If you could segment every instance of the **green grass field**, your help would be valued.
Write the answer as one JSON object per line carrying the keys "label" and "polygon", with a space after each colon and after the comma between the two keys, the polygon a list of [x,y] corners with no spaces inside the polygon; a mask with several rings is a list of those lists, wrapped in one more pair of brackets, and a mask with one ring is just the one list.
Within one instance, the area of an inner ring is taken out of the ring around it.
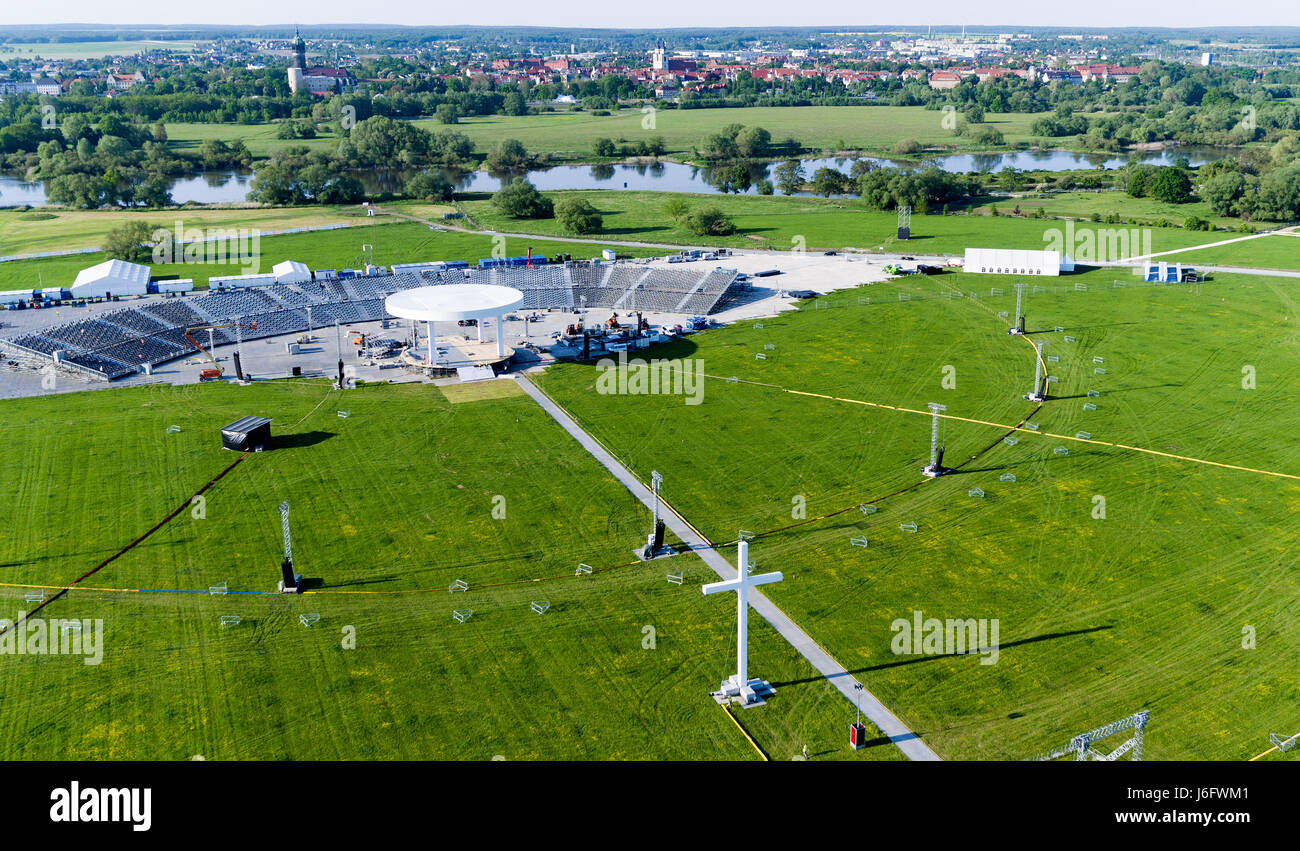
{"label": "green grass field", "polygon": [[[1278,233],[1221,246],[1186,251],[1159,258],[1171,262],[1294,270],[1300,270],[1300,237]],[[1223,234],[1220,239],[1231,239],[1233,234]]]}
{"label": "green grass field", "polygon": [[182,208],[166,211],[84,211],[60,209],[41,209],[32,211],[0,210],[0,255],[15,255],[102,246],[110,230],[130,221],[144,221],[151,226],[174,230],[178,221],[185,229],[244,228],[269,231],[337,224],[370,224],[361,206],[312,206],[286,208],[260,207],[217,208],[213,207]]}
{"label": "green grass field", "polygon": [[[580,560],[602,568],[625,564],[650,515],[525,396],[450,403],[434,386],[369,386],[341,395],[319,382],[269,382],[248,388],[220,385],[119,389],[4,402],[1,430],[12,451],[0,463],[0,591],[11,619],[26,608],[18,583],[56,585],[70,581],[141,533],[236,457],[220,448],[217,427],[247,412],[272,415],[284,446],[248,458],[206,494],[201,518],[189,511],[84,583],[95,588],[198,589],[226,581],[232,591],[269,590],[279,576],[279,500],[291,500],[296,566],[323,585],[303,597],[76,591],[42,609],[40,617],[104,619],[104,662],[92,667],[71,656],[10,656],[0,670],[5,706],[0,752],[7,759],[464,759],[758,759],[758,753],[706,694],[726,672],[735,648],[727,601],[698,594],[708,569],[692,555],[673,560],[689,579],[682,587],[665,582],[662,562],[572,576]],[[886,742],[855,755],[842,744],[851,708],[765,625],[758,625],[751,650],[780,691],[761,713],[744,713],[739,721],[771,759],[789,759],[806,744],[816,758],[898,759]],[[458,577],[472,587],[452,596],[445,588]],[[320,623],[305,629],[296,616],[319,612]],[[237,613],[244,622],[223,631],[218,620]],[[451,619],[455,607],[475,612],[464,625]],[[543,617],[528,608],[538,598],[552,603]],[[497,497],[504,499],[504,518],[492,517]]]}
{"label": "green grass field", "polygon": [[[1019,432],[1016,446],[1000,443],[1004,428],[954,420],[944,422],[948,465],[979,455],[961,471],[880,501],[878,513],[866,517],[853,508],[916,483],[928,451],[929,417],[783,392],[782,388],[924,410],[927,402],[945,402],[951,415],[1014,426],[1035,407],[1021,398],[1034,374],[1030,347],[1005,333],[1015,296],[988,297],[990,286],[1011,292],[1012,278],[955,275],[872,286],[820,298],[828,306],[712,331],[658,354],[701,357],[710,376],[703,405],[685,406],[680,398],[597,395],[591,366],[565,365],[547,370],[542,386],[639,475],[662,471],[672,505],[715,541],[732,540],[741,528],[760,532],[751,552],[759,565],[787,573],[769,595],[946,758],[1021,759],[1066,741],[1074,734],[1147,707],[1152,713],[1145,754],[1154,759],[1244,759],[1266,749],[1270,730],[1295,728],[1297,621],[1300,616],[1300,573],[1287,554],[1300,531],[1290,506],[1300,494],[1300,440],[1285,424],[1300,381],[1292,370],[1300,313],[1285,282],[1224,275],[1198,288],[1114,286],[1112,273],[1099,272],[1043,283],[1088,285],[1088,291],[1028,296],[1030,331],[1062,325],[1068,334],[1041,333],[1055,397],[1033,416],[1042,433]],[[895,656],[889,624],[917,610],[938,618],[999,618],[1001,660],[985,667],[973,656]],[[1286,478],[1069,440],[1081,430],[1100,440],[1292,476]],[[764,536],[763,531],[789,526],[799,496],[810,519],[848,507],[847,513]],[[935,298],[953,288],[985,294],[980,300]],[[1257,371],[1258,390],[1243,390],[1243,367]],[[946,365],[955,367],[956,389],[942,388]],[[1245,628],[1257,634],[1257,649],[1242,649]],[[870,538],[865,550],[848,545],[854,534]],[[932,298],[899,303],[898,291]],[[1098,495],[1105,499],[1105,519],[1094,518]],[[753,358],[769,343],[766,361]]]}
{"label": "green grass field", "polygon": [[[789,137],[812,149],[836,149],[842,141],[849,147],[887,154],[898,141],[911,138],[928,147],[960,150],[972,147],[967,136],[958,136],[942,126],[943,113],[921,107],[872,106],[868,107],[761,107],[738,109],[657,110],[651,128],[642,125],[648,117],[638,109],[620,111],[608,116],[595,116],[588,112],[545,114],[519,117],[501,116],[476,116],[462,119],[454,128],[470,137],[478,150],[486,150],[503,138],[518,138],[529,150],[577,158],[590,158],[595,140],[602,138],[633,142],[655,136],[662,136],[670,155],[686,155],[708,135],[734,123],[767,128],[777,143]],[[1002,132],[1008,144],[1030,141],[1029,128],[1036,116],[1029,113],[989,114],[986,123]],[[444,126],[432,119],[416,122],[430,130]]]}
{"label": "green grass field", "polygon": [[[531,151],[577,160],[591,159],[595,140],[605,138],[634,143],[655,136],[663,137],[670,156],[681,159],[708,135],[732,123],[766,127],[778,143],[789,137],[812,149],[836,149],[841,142],[852,148],[888,155],[896,143],[911,138],[930,148],[955,151],[977,149],[966,136],[957,136],[942,126],[943,113],[921,107],[874,106],[870,107],[767,107],[735,109],[657,110],[651,129],[642,125],[647,116],[638,109],[623,110],[608,116],[595,116],[588,112],[553,113],[525,116],[468,116],[451,128],[470,137],[478,151],[486,151],[504,138],[518,138]],[[315,149],[331,147],[339,140],[328,133],[312,140],[277,140],[275,125],[167,123],[168,145],[177,150],[196,150],[204,139],[243,140],[255,156],[262,157],[277,148],[303,145]],[[989,114],[985,124],[1001,131],[1008,145],[1032,141],[1029,128],[1036,116],[1030,113]],[[433,132],[446,126],[433,119],[417,119],[416,124]]]}
{"label": "green grass field", "polygon": [[272,150],[287,147],[305,147],[315,150],[332,150],[337,147],[339,136],[323,131],[314,139],[276,139],[279,124],[226,124],[174,122],[165,124],[168,147],[179,152],[197,152],[204,140],[214,139],[230,143],[242,139],[254,157],[267,157]]}
{"label": "green grass field", "polygon": [[1215,216],[1207,203],[1200,201],[1184,204],[1170,204],[1150,198],[1133,198],[1121,190],[1096,192],[1066,192],[1049,195],[997,200],[982,204],[975,209],[986,214],[991,206],[996,206],[1002,214],[1009,214],[1017,205],[1025,215],[1039,208],[1048,216],[1088,218],[1094,214],[1104,216],[1113,213],[1126,219],[1134,219],[1149,223],[1163,219],[1180,226],[1189,216],[1197,216],[1210,222],[1217,227],[1234,230],[1242,223],[1240,219]]}
{"label": "green grass field", "polygon": [[[208,277],[269,270],[274,264],[286,259],[302,259],[314,268],[357,268],[362,264],[361,245],[373,244],[375,261],[382,265],[427,260],[465,259],[474,264],[479,258],[492,256],[494,237],[482,234],[430,230],[426,225],[377,217],[368,224],[345,230],[271,236],[260,239],[254,269],[227,263],[151,264],[153,277],[193,278],[197,287],[206,286]],[[71,284],[79,270],[107,259],[103,252],[51,258],[0,263],[0,290]],[[507,255],[524,254],[530,246],[535,253],[569,252],[576,258],[599,256],[599,245],[503,237]],[[648,256],[663,252],[658,248],[619,248],[622,256]],[[170,226],[167,215],[157,215],[147,220]]]}
{"label": "green grass field", "polygon": [[[1049,231],[1064,229],[1065,223],[1058,220],[966,215],[915,215],[912,221],[912,238],[905,244],[896,241],[897,213],[867,210],[855,199],[829,199],[794,196],[696,195],[643,191],[576,191],[546,193],[557,200],[569,194],[589,200],[603,215],[603,235],[612,239],[688,245],[708,244],[733,247],[790,250],[800,243],[809,250],[837,250],[844,249],[904,251],[922,254],[962,253],[966,247],[994,247],[1036,249],[1049,247],[1045,237]],[[692,207],[719,207],[733,219],[738,231],[734,236],[699,238],[664,215],[663,203],[671,197],[682,198]],[[487,229],[560,235],[564,232],[556,220],[517,220],[502,216],[485,196],[466,199],[462,205],[478,226]],[[1172,228],[1150,228],[1153,252],[1225,239],[1225,235]],[[1106,230],[1127,226],[1075,222],[1074,232]]]}

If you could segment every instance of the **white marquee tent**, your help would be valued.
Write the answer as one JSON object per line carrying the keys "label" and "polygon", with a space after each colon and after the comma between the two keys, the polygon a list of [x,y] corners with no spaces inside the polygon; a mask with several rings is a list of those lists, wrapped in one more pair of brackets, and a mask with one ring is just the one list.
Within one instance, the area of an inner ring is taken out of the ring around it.
{"label": "white marquee tent", "polygon": [[114,259],[81,270],[69,290],[72,298],[86,298],[103,297],[107,295],[142,295],[147,293],[150,280],[150,271],[148,266]]}
{"label": "white marquee tent", "polygon": [[297,261],[286,260],[273,266],[272,272],[277,283],[299,283],[310,282],[312,278],[311,272],[307,265]]}
{"label": "white marquee tent", "polygon": [[1073,271],[1073,262],[1067,258],[1063,263],[1060,252],[1053,250],[1025,250],[966,248],[964,257],[963,272],[970,273],[1058,276],[1062,271]]}

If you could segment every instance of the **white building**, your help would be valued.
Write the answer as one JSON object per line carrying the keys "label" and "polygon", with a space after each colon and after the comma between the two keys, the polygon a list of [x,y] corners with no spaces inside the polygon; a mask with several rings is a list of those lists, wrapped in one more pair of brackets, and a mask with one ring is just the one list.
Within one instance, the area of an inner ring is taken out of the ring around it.
{"label": "white building", "polygon": [[147,293],[150,280],[150,269],[144,265],[113,259],[81,270],[69,290],[72,298],[92,298],[110,295],[143,295]]}
{"label": "white building", "polygon": [[287,261],[273,265],[272,272],[276,282],[281,284],[310,282],[312,278],[311,271],[306,264],[296,261]]}
{"label": "white building", "polygon": [[1063,271],[1073,271],[1073,264],[1068,258],[1063,262],[1060,252],[1053,250],[1025,250],[966,248],[964,258],[963,273],[976,273],[1045,276],[1057,276]]}

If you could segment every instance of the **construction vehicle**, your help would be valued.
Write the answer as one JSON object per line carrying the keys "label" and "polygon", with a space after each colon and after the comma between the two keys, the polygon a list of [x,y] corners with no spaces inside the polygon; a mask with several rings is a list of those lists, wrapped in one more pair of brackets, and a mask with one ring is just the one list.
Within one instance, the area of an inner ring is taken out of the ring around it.
{"label": "construction vehicle", "polygon": [[185,329],[183,336],[195,347],[197,351],[211,361],[212,367],[200,370],[200,380],[209,380],[221,378],[224,373],[213,354],[209,351],[204,349],[192,335],[193,332],[209,330],[209,348],[215,348],[213,333],[216,329],[221,329],[235,327],[237,334],[237,348],[235,356],[236,371],[242,381],[242,368],[240,364],[239,348],[242,343],[242,330],[245,328],[256,331],[257,327],[256,323],[243,323],[236,322],[230,323],[189,327]]}

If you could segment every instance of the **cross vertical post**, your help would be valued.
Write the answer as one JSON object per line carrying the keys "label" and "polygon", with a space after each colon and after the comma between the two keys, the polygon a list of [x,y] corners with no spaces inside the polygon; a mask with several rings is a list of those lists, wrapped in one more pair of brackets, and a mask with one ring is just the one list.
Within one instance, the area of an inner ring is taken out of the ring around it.
{"label": "cross vertical post", "polygon": [[748,541],[740,540],[737,544],[737,578],[703,585],[702,592],[707,595],[729,591],[737,592],[737,673],[724,681],[714,698],[721,702],[734,700],[745,707],[763,705],[763,695],[772,693],[771,685],[762,680],[749,678],[747,644],[748,630],[749,588],[784,580],[781,572],[753,575],[748,571]]}

